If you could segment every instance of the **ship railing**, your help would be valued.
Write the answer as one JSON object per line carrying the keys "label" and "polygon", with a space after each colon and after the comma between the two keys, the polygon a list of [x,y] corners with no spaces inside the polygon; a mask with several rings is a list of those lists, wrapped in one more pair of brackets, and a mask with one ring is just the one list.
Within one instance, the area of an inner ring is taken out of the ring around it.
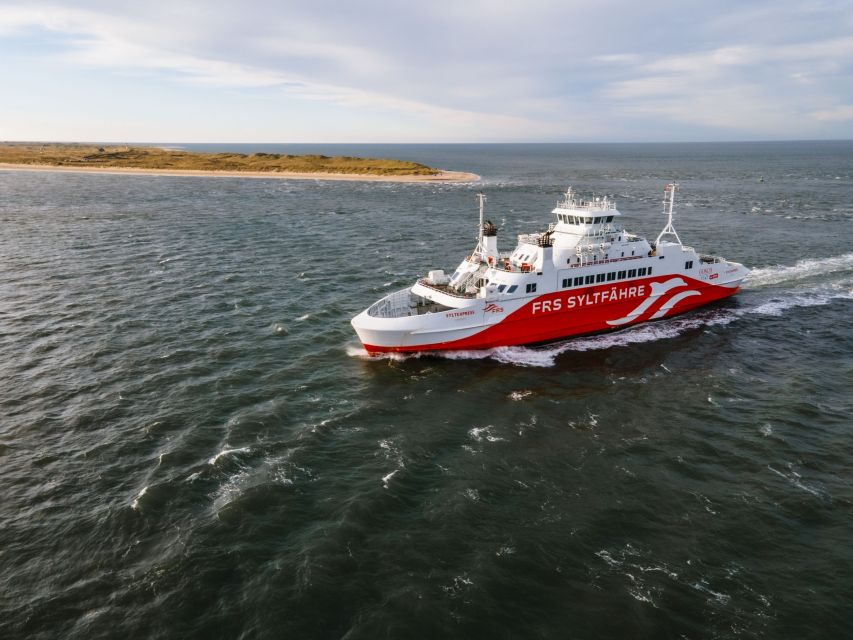
{"label": "ship railing", "polygon": [[592,211],[603,211],[616,210],[616,206],[615,202],[606,197],[596,198],[592,200],[585,200],[574,197],[567,197],[557,203],[557,207],[563,209],[570,209]]}
{"label": "ship railing", "polygon": [[575,268],[613,263],[632,260],[641,259],[647,256],[628,256],[626,257],[598,260],[585,260],[579,263],[569,264],[570,268]]}
{"label": "ship railing", "polygon": [[536,268],[534,264],[527,263],[515,264],[508,258],[501,258],[490,265],[493,269],[510,273],[526,273],[535,271]]}
{"label": "ship railing", "polygon": [[405,289],[389,295],[378,301],[368,308],[367,314],[373,317],[390,318],[401,317],[411,315],[413,311],[412,304],[413,300],[410,289]]}
{"label": "ship railing", "polygon": [[459,293],[457,290],[446,285],[438,285],[431,283],[428,279],[424,278],[418,280],[418,284],[428,288],[453,297],[465,299],[470,299],[476,297],[476,294]]}

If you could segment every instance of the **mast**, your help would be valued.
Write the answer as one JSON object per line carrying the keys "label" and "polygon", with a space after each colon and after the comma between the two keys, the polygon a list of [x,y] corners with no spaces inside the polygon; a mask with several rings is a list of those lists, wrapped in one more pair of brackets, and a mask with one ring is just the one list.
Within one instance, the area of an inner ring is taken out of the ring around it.
{"label": "mast", "polygon": [[484,246],[483,248],[484,226],[484,210],[486,198],[485,194],[481,192],[477,194],[479,205],[479,216],[478,237],[477,235],[478,243],[475,252],[482,257]]}
{"label": "mast", "polygon": [[663,199],[664,214],[668,216],[667,224],[658,236],[655,242],[656,247],[663,236],[670,235],[674,236],[680,246],[682,243],[673,226],[674,204],[674,200],[675,192],[680,186],[674,182],[667,185],[664,189],[664,201]]}

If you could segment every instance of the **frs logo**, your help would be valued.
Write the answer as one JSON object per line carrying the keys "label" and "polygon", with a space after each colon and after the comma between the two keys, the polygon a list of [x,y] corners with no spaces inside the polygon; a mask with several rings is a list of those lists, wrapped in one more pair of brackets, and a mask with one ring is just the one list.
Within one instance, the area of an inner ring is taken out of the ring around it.
{"label": "frs logo", "polygon": [[484,311],[486,312],[499,313],[503,313],[504,309],[501,307],[493,303],[489,303],[484,307]]}

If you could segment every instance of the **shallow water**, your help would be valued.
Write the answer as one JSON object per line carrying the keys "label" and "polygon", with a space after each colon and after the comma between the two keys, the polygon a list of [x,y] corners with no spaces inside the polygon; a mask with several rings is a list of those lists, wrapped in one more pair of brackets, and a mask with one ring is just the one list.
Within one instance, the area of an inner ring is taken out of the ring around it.
{"label": "shallow water", "polygon": [[[410,185],[0,172],[0,377],[4,420],[0,429],[0,635],[7,638],[184,637],[188,638],[609,637],[821,638],[849,636],[853,611],[851,484],[853,253],[853,142],[707,145],[570,145],[326,146],[310,151],[396,156],[483,175],[478,185]],[[659,200],[668,179],[682,183],[676,227],[686,243],[755,268],[740,295],[687,316],[537,348],[510,348],[422,357],[366,358],[348,320],[375,299],[433,268],[453,268],[474,244],[477,190],[485,191],[501,248],[510,248],[514,234],[543,227],[565,186],[615,195],[627,228],[653,237],[664,223]]]}

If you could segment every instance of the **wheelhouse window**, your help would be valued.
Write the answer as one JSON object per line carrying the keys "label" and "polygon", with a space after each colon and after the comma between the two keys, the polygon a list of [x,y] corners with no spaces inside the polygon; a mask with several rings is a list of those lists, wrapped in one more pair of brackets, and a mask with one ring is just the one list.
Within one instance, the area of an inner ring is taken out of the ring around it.
{"label": "wheelhouse window", "polygon": [[514,293],[517,289],[518,285],[512,285],[507,289],[507,293],[510,294]]}
{"label": "wheelhouse window", "polygon": [[528,283],[526,286],[526,293],[531,293],[536,292],[537,284],[535,283]]}
{"label": "wheelhouse window", "polygon": [[502,293],[506,288],[506,284],[502,284],[497,287],[498,292]]}
{"label": "wheelhouse window", "polygon": [[692,261],[687,261],[685,264],[685,269],[687,270],[692,268],[693,266],[693,261],[691,260]]}

